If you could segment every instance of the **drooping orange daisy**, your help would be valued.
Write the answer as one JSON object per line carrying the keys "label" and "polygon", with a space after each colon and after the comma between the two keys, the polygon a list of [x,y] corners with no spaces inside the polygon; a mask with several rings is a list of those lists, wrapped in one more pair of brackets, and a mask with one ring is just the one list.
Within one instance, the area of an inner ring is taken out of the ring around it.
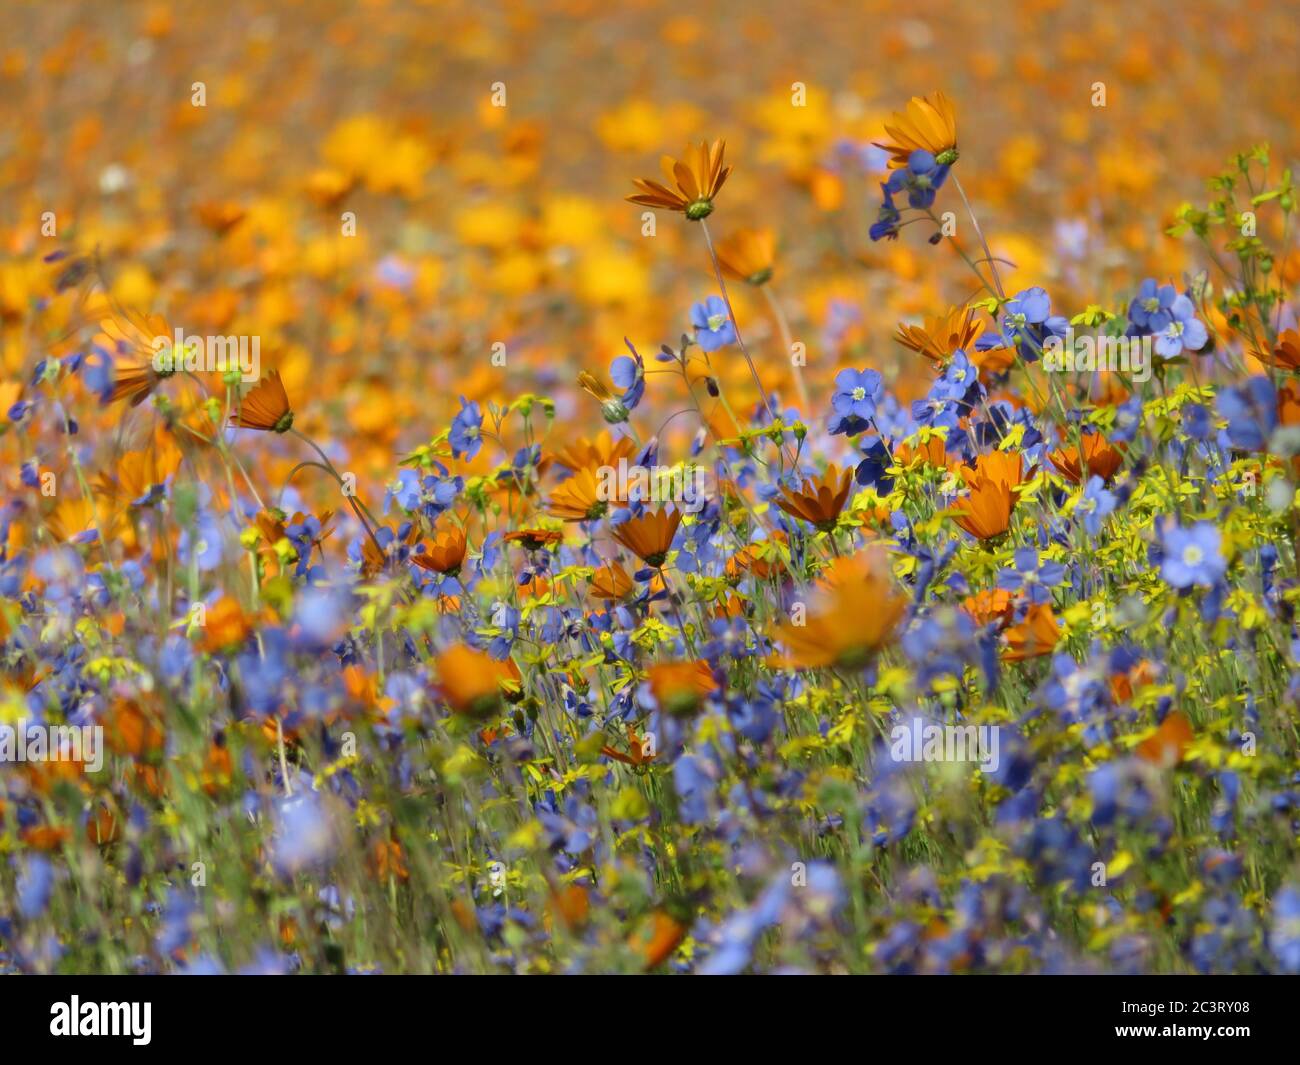
{"label": "drooping orange daisy", "polygon": [[609,745],[603,745],[601,749],[602,754],[622,763],[638,767],[650,760],[655,756],[645,754],[643,744],[632,727],[628,725],[627,730],[629,751],[624,753]]}
{"label": "drooping orange daisy", "polygon": [[679,509],[660,508],[652,511],[648,509],[639,517],[629,519],[613,528],[614,538],[649,566],[659,569],[663,565],[683,516]]}
{"label": "drooping orange daisy", "polygon": [[292,427],[294,416],[278,371],[272,372],[243,397],[238,411],[231,415],[229,424],[236,427],[284,434]]}
{"label": "drooping orange daisy", "polygon": [[[423,569],[455,577],[458,574],[464,561],[467,545],[465,532],[458,526],[451,522],[446,527],[436,531],[432,539],[425,541],[410,555],[411,562]],[[422,545],[424,550],[417,550]]]}
{"label": "drooping orange daisy", "polygon": [[716,251],[723,272],[728,276],[755,286],[763,285],[772,278],[776,244],[775,233],[769,228],[747,229],[740,230],[718,243]]}
{"label": "drooping orange daisy", "polygon": [[1015,490],[1024,480],[1023,459],[1018,452],[996,451],[978,456],[974,466],[964,465],[958,469],[970,489],[955,501],[953,518],[962,529],[981,540],[988,540],[1001,535],[1009,528],[1011,514],[1019,497]]}
{"label": "drooping orange daisy", "polygon": [[731,167],[724,165],[725,141],[718,139],[710,145],[705,142],[688,146],[683,159],[677,160],[665,155],[660,160],[667,184],[647,179],[634,179],[634,183],[641,192],[625,199],[642,206],[684,213],[689,220],[700,220],[712,213],[714,200],[731,172]]}
{"label": "drooping orange daisy", "polygon": [[592,598],[607,601],[622,599],[634,590],[635,584],[624,568],[618,562],[608,561],[597,568],[593,574],[588,592]]}
{"label": "drooping orange daisy", "polygon": [[[1123,453],[1120,447],[1113,446],[1099,433],[1086,433],[1082,438],[1084,461],[1088,476],[1098,476],[1108,483],[1123,464]],[[1063,448],[1059,448],[1049,454],[1049,458],[1053,464],[1067,480],[1074,484],[1081,484],[1081,475],[1078,446],[1073,445]]]}
{"label": "drooping orange daisy", "polygon": [[797,492],[781,485],[781,497],[776,499],[777,506],[788,514],[808,522],[823,531],[833,530],[847,500],[852,483],[853,473],[851,469],[840,470],[836,465],[830,464],[818,480],[805,479]]}
{"label": "drooping orange daisy", "polygon": [[951,165],[957,161],[958,155],[956,144],[955,109],[943,92],[939,91],[932,97],[913,97],[903,112],[895,112],[884,125],[889,141],[874,145],[890,153],[889,168],[904,169],[912,152],[922,150],[930,152],[939,165]]}
{"label": "drooping orange daisy", "polygon": [[974,357],[974,345],[985,330],[985,322],[976,318],[974,309],[951,307],[946,314],[925,318],[922,326],[899,323],[894,339],[903,346],[935,362],[945,362],[955,351],[962,350]]}
{"label": "drooping orange daisy", "polygon": [[753,542],[739,549],[727,562],[725,572],[728,580],[738,580],[744,573],[749,573],[761,580],[767,580],[783,568],[778,545],[787,545],[788,539],[786,533],[776,530],[769,539]]}

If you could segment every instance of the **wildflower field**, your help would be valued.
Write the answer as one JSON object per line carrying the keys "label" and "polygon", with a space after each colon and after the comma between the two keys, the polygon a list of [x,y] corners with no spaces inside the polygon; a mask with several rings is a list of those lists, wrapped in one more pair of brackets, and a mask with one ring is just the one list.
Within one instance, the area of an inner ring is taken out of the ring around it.
{"label": "wildflower field", "polygon": [[7,4],[0,76],[0,973],[1300,973],[1300,278],[1295,9],[1283,1],[1108,5],[1048,0],[1004,4],[456,2],[47,3]]}

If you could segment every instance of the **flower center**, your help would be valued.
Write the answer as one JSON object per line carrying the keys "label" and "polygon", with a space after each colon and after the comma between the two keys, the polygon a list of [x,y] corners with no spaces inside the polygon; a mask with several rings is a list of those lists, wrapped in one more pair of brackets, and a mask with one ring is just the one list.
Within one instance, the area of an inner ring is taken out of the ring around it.
{"label": "flower center", "polygon": [[726,314],[713,314],[708,317],[707,322],[707,327],[710,332],[717,332],[727,320]]}
{"label": "flower center", "polygon": [[856,401],[861,401],[865,399],[866,393],[864,387],[858,386],[851,391],[852,398]]}
{"label": "flower center", "polygon": [[1193,545],[1186,548],[1183,554],[1183,561],[1188,565],[1194,566],[1200,563],[1204,557],[1202,550],[1198,547]]}

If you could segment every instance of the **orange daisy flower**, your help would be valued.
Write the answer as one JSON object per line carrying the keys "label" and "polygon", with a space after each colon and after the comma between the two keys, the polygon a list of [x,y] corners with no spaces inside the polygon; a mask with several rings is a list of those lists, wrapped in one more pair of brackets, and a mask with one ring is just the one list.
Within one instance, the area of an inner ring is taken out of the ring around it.
{"label": "orange daisy flower", "polygon": [[1252,353],[1263,362],[1269,365],[1292,372],[1300,371],[1300,332],[1289,329],[1280,334],[1271,352],[1267,353],[1256,351]]}
{"label": "orange daisy flower", "polygon": [[608,509],[610,501],[604,488],[593,467],[583,467],[553,490],[546,512],[567,522],[582,522],[596,520],[604,516]]}
{"label": "orange daisy flower", "polygon": [[520,674],[512,660],[497,661],[485,653],[458,642],[442,652],[434,659],[440,690],[454,713],[475,717],[488,716],[499,708],[504,689],[519,686]]}
{"label": "orange daisy flower", "polygon": [[945,315],[926,317],[922,326],[899,323],[894,339],[903,346],[933,361],[940,362],[946,361],[955,351],[962,350],[974,357],[975,353],[974,345],[985,330],[985,322],[976,318],[974,309],[952,307]]}
{"label": "orange daisy flower", "polygon": [[635,440],[626,436],[614,437],[607,431],[603,431],[593,440],[582,437],[572,444],[558,448],[550,457],[556,462],[575,472],[589,467],[597,470],[604,466],[617,467],[620,459],[631,460],[636,450]]}
{"label": "orange daisy flower", "polygon": [[616,526],[613,531],[614,538],[648,565],[654,568],[662,567],[682,519],[682,512],[675,509],[661,508],[653,511],[647,510],[639,517],[630,519]]}
{"label": "orange daisy flower", "polygon": [[609,601],[622,599],[635,589],[635,584],[624,568],[616,562],[609,561],[603,564],[593,573],[588,593],[594,599]]}
{"label": "orange daisy flower", "polygon": [[671,715],[682,715],[693,713],[710,693],[717,689],[718,683],[708,663],[702,659],[688,662],[655,664],[648,669],[648,680],[651,692],[660,708]]}
{"label": "orange daisy flower", "polygon": [[1190,722],[1180,711],[1172,710],[1152,735],[1137,746],[1136,751],[1139,757],[1162,768],[1170,768],[1182,761],[1187,747],[1195,738]]}
{"label": "orange daisy flower", "polygon": [[964,465],[959,468],[959,472],[969,486],[969,491],[956,500],[954,520],[962,529],[981,540],[988,540],[1005,533],[1009,527],[1010,517],[1018,498],[1015,488],[1025,481],[1022,456],[1017,452],[996,451],[978,456],[974,467]]}
{"label": "orange daisy flower", "polygon": [[725,142],[721,139],[709,144],[688,145],[684,158],[679,161],[668,156],[662,156],[661,163],[667,184],[647,179],[633,179],[640,194],[626,197],[628,201],[639,205],[684,213],[689,220],[701,220],[713,212],[713,202],[731,171],[731,167],[724,166]]}
{"label": "orange daisy flower", "polygon": [[423,569],[453,576],[458,574],[463,563],[467,546],[465,532],[458,526],[451,524],[437,532],[431,541],[424,541],[422,545],[425,550],[413,552],[409,557],[413,563]]}
{"label": "orange daisy flower", "polygon": [[795,618],[776,626],[773,637],[789,651],[787,657],[777,657],[774,664],[804,669],[825,667],[862,668],[877,650],[890,642],[907,608],[907,599],[896,590],[883,553],[877,549],[835,560],[823,576],[803,619]]}
{"label": "orange daisy flower", "polygon": [[239,410],[231,416],[229,425],[261,431],[271,431],[282,435],[292,427],[294,416],[278,371],[273,371],[243,397]]}
{"label": "orange daisy flower", "polygon": [[723,272],[728,276],[755,286],[760,286],[772,278],[776,243],[774,231],[767,228],[753,229],[742,229],[717,244],[716,252]]}
{"label": "orange daisy flower", "polygon": [[1012,594],[1006,589],[990,589],[980,591],[973,595],[965,598],[962,603],[962,608],[978,625],[982,626],[997,622],[1000,628],[1010,622],[1014,614]]}
{"label": "orange daisy flower", "polygon": [[163,380],[175,372],[169,357],[173,333],[160,315],[141,316],[125,312],[119,317],[102,320],[100,324],[102,332],[95,336],[93,343],[113,361],[113,385],[103,402],[109,404],[128,398],[132,407],[142,403]]}
{"label": "orange daisy flower", "polygon": [[940,165],[951,165],[957,161],[955,110],[950,100],[940,90],[932,97],[913,97],[903,112],[897,112],[883,125],[890,141],[874,145],[890,153],[889,168],[904,169],[912,152],[922,150],[929,151]]}
{"label": "orange daisy flower", "polygon": [[502,541],[508,543],[513,542],[518,543],[530,552],[536,552],[546,547],[560,543],[564,537],[559,531],[538,529],[523,529],[509,532],[504,535]]}
{"label": "orange daisy flower", "polygon": [[[1100,433],[1087,433],[1082,438],[1084,461],[1089,476],[1100,476],[1108,483],[1123,464],[1123,453],[1121,449],[1111,445]],[[1066,448],[1059,448],[1048,455],[1051,462],[1066,479],[1075,485],[1081,483],[1081,475],[1078,446],[1072,445]]]}
{"label": "orange daisy flower", "polygon": [[781,489],[782,497],[776,500],[778,507],[787,513],[808,522],[824,532],[833,529],[849,495],[853,477],[852,469],[841,470],[832,463],[817,481],[805,479],[799,491],[795,492],[782,484]]}

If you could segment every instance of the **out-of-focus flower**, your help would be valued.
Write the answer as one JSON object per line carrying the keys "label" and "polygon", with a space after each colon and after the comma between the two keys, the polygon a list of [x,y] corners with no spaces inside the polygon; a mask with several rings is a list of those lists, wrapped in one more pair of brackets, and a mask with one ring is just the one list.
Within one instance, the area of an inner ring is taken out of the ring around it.
{"label": "out-of-focus flower", "polygon": [[769,228],[741,229],[718,243],[716,250],[720,265],[727,276],[758,287],[772,278],[776,242],[775,233]]}
{"label": "out-of-focus flower", "polygon": [[510,659],[499,661],[463,643],[457,643],[445,649],[434,660],[439,689],[454,713],[477,718],[487,717],[500,707],[503,690],[518,685],[520,678],[518,669]]}
{"label": "out-of-focus flower", "polygon": [[1188,528],[1171,523],[1164,531],[1161,545],[1163,556],[1161,575],[1173,588],[1184,589],[1197,585],[1212,588],[1226,571],[1226,563],[1221,553],[1221,532],[1212,522],[1199,522]]}

